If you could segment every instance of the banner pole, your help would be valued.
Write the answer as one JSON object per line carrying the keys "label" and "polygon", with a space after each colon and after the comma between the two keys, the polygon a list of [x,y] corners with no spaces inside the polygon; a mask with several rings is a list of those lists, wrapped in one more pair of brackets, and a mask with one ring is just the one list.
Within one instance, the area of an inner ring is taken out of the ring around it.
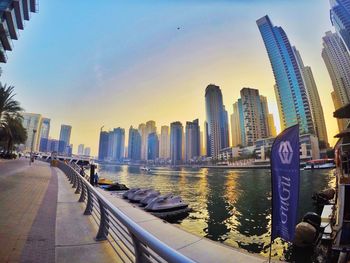
{"label": "banner pole", "polygon": [[271,263],[272,246],[273,242],[272,238],[271,237],[270,246],[269,257],[269,261],[267,262]]}

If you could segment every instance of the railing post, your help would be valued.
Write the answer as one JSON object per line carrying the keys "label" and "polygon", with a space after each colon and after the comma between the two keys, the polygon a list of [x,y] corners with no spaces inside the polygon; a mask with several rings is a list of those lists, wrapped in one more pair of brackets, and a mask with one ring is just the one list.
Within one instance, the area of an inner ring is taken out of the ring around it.
{"label": "railing post", "polygon": [[86,187],[83,182],[82,180],[81,185],[81,194],[79,199],[78,202],[84,202],[86,194]]}
{"label": "railing post", "polygon": [[74,170],[72,171],[73,177],[73,184],[72,188],[76,188],[77,186],[77,177],[75,171]]}
{"label": "railing post", "polygon": [[134,246],[135,254],[135,263],[142,263],[143,261],[143,252],[140,242],[134,234],[130,233]]}
{"label": "railing post", "polygon": [[97,241],[102,241],[107,239],[109,226],[109,221],[107,212],[104,206],[102,201],[99,198],[98,201],[100,209],[100,220],[99,229],[95,239]]}
{"label": "railing post", "polygon": [[88,195],[86,210],[85,208],[84,215],[91,215],[93,207],[93,203],[91,191],[87,188],[87,197]]}
{"label": "railing post", "polygon": [[80,174],[77,178],[77,182],[78,186],[77,184],[77,190],[76,188],[75,194],[79,194],[81,189],[81,184],[82,184],[80,176]]}

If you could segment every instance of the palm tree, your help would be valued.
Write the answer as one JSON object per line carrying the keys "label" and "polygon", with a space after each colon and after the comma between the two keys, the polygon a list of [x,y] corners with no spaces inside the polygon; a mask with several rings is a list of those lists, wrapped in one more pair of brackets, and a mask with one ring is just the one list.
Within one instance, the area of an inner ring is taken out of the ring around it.
{"label": "palm tree", "polygon": [[14,144],[24,143],[27,137],[27,133],[22,124],[22,120],[23,118],[20,113],[23,110],[20,106],[19,102],[14,99],[14,87],[12,86],[2,85],[0,82],[0,142],[7,151],[8,153],[12,152]]}
{"label": "palm tree", "polygon": [[7,114],[12,116],[19,115],[19,112],[23,110],[20,106],[19,102],[15,100],[14,99],[15,94],[14,93],[14,87],[12,86],[2,85],[0,82],[0,126],[1,128],[4,124],[5,120],[5,115]]}
{"label": "palm tree", "polygon": [[7,153],[12,153],[13,147],[16,144],[25,143],[25,142],[27,138],[27,133],[25,129],[22,124],[22,121],[23,117],[19,115],[15,115],[5,114],[4,119],[3,129],[1,129],[1,133],[5,136],[3,142]]}

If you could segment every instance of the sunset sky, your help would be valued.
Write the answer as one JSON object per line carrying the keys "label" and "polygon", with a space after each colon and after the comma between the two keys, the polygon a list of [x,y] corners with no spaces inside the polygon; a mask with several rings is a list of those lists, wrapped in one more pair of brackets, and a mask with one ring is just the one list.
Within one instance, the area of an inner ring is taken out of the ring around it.
{"label": "sunset sky", "polygon": [[104,125],[106,129],[122,126],[128,134],[129,126],[155,119],[159,131],[161,126],[177,120],[183,122],[199,118],[202,125],[205,119],[204,90],[211,83],[221,86],[225,107],[231,115],[232,105],[238,98],[241,87],[250,87],[259,89],[261,95],[267,96],[270,110],[274,114],[276,125],[279,131],[279,121],[276,100],[273,88],[274,78],[264,45],[255,21],[268,13],[274,24],[283,27],[292,43],[300,52],[305,64],[311,66],[315,77],[324,111],[330,144],[335,143],[333,137],[337,132],[336,120],[332,116],[334,109],[330,93],[332,89],[330,78],[321,56],[322,37],[327,30],[334,31],[329,20],[329,2],[325,0],[200,0],[129,0],[119,1],[48,0],[40,2],[39,13],[32,15],[18,41],[14,41],[14,51],[8,53],[8,63],[1,65],[3,73],[0,81],[14,86],[18,99],[27,112],[39,113],[51,119],[50,137],[58,138],[61,124],[73,125],[71,141],[76,153],[78,144],[82,143],[92,147],[92,153],[97,154],[100,127]]}

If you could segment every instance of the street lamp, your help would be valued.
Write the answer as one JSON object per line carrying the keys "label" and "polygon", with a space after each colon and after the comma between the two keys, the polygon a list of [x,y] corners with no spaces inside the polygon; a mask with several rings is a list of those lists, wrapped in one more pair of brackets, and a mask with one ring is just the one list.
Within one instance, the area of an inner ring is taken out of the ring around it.
{"label": "street lamp", "polygon": [[33,129],[33,133],[31,145],[31,149],[30,156],[29,165],[31,165],[33,156],[33,149],[34,145],[35,133],[38,131],[35,129]]}

